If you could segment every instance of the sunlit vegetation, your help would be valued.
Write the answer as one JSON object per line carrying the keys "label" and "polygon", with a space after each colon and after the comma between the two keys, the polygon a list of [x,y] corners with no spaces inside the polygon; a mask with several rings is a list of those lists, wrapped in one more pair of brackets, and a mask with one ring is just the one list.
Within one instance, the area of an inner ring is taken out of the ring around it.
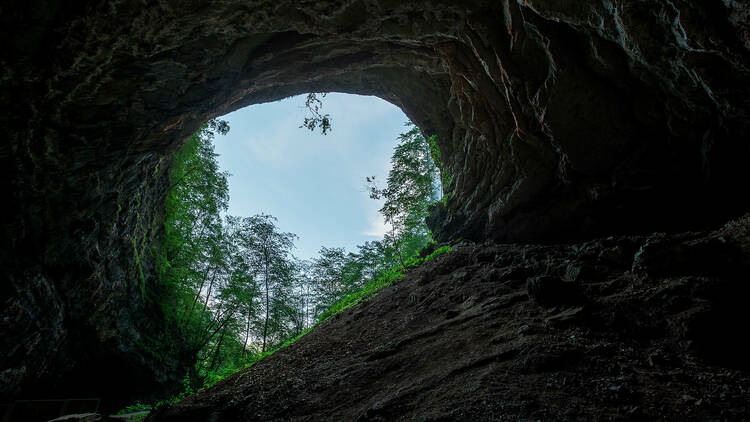
{"label": "sunlit vegetation", "polygon": [[439,248],[429,255],[423,258],[416,256],[410,257],[403,265],[399,264],[384,272],[376,277],[367,281],[363,287],[345,296],[334,302],[322,313],[318,317],[318,322],[323,322],[332,316],[365,300],[372,296],[380,289],[391,285],[404,277],[406,271],[434,258],[437,256],[451,251],[451,247],[446,245]]}
{"label": "sunlit vegetation", "polygon": [[[383,240],[363,243],[353,252],[338,248],[322,247],[316,259],[302,261],[292,255],[296,235],[281,231],[274,216],[262,214],[247,217],[225,216],[228,200],[227,174],[219,170],[212,142],[215,136],[229,131],[226,121],[211,120],[189,139],[175,156],[170,172],[170,186],[166,203],[165,233],[161,250],[156,251],[158,280],[151,297],[159,301],[171,326],[178,327],[180,344],[194,357],[194,364],[186,377],[182,393],[171,399],[176,400],[208,386],[293,342],[330,317],[373,296],[379,289],[400,281],[408,270],[450,249],[446,246],[425,257],[418,253],[432,238],[425,224],[426,208],[442,197],[441,174],[429,153],[436,146],[427,141],[413,125],[399,137],[392,159],[393,167],[383,188],[379,187],[373,178],[367,178],[371,197],[385,199],[381,212],[391,229]],[[163,345],[153,353],[168,353],[169,345]]]}

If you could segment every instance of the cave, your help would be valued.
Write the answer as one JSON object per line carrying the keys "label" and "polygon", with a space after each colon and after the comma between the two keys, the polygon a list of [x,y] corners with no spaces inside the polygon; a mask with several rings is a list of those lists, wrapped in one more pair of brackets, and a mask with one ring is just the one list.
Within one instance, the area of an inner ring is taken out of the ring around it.
{"label": "cave", "polygon": [[451,180],[447,202],[433,209],[427,222],[438,240],[545,244],[581,241],[598,237],[714,229],[749,210],[750,104],[750,7],[741,2],[637,1],[393,1],[377,0],[212,2],[180,0],[155,2],[117,1],[68,3],[34,0],[6,2],[0,9],[3,36],[1,97],[4,140],[0,145],[0,168],[4,203],[0,263],[3,267],[0,372],[0,394],[3,399],[70,396],[129,397],[165,390],[184,375],[179,360],[165,363],[142,346],[172,328],[159,326],[158,310],[141,296],[143,286],[152,280],[153,263],[148,251],[158,247],[170,156],[203,122],[243,107],[309,92],[337,92],[377,96],[400,107],[428,136],[436,135]]}

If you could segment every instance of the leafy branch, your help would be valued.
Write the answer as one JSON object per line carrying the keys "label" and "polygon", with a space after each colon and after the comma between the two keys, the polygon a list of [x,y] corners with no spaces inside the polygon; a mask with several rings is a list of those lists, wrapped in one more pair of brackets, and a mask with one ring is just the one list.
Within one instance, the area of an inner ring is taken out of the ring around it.
{"label": "leafy branch", "polygon": [[313,93],[309,93],[305,102],[305,106],[312,115],[309,117],[305,117],[303,123],[299,128],[306,128],[309,130],[314,132],[316,128],[320,128],[323,135],[326,135],[331,129],[331,119],[329,114],[322,114],[323,103],[320,98],[323,98],[328,94],[326,93],[319,94]]}

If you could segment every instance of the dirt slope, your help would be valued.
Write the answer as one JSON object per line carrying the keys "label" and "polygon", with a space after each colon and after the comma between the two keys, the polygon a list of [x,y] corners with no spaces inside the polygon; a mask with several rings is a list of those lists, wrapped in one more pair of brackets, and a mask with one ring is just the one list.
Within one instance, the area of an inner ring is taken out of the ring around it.
{"label": "dirt slope", "polygon": [[750,420],[750,369],[748,347],[741,344],[748,333],[747,299],[750,288],[750,215],[714,232],[610,238],[573,245],[543,246],[499,245],[465,245],[411,272],[406,279],[364,304],[339,315],[288,348],[185,401],[152,414],[146,421],[354,420],[361,421],[417,420],[423,421],[584,420]]}

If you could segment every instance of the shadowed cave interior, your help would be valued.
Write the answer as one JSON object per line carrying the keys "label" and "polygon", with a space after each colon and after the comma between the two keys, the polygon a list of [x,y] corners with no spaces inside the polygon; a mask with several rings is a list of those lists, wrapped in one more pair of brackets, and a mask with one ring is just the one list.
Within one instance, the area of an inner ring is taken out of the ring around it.
{"label": "shadowed cave interior", "polygon": [[[0,9],[3,39],[0,119],[5,135],[0,150],[0,177],[6,202],[3,208],[0,382],[2,399],[96,395],[119,405],[133,397],[164,394],[183,378],[185,361],[161,361],[139,346],[145,337],[167,332],[156,309],[141,299],[141,284],[152,282],[154,265],[148,251],[159,246],[170,156],[204,121],[246,106],[309,92],[340,92],[377,96],[400,107],[426,136],[435,135],[452,180],[450,201],[433,209],[427,223],[439,242],[475,242],[479,245],[571,245],[609,236],[637,236],[619,245],[617,264],[601,274],[634,273],[645,258],[680,264],[682,276],[718,277],[722,283],[745,283],[713,294],[710,287],[675,287],[674,297],[700,298],[729,309],[687,324],[688,337],[748,316],[733,311],[732,292],[747,292],[747,233],[740,217],[750,209],[747,192],[750,109],[750,9],[740,2],[637,1],[609,2],[497,1],[421,1],[344,0],[316,2],[242,2],[161,1],[149,6],[129,1],[82,2],[12,1]],[[651,233],[729,230],[727,252],[716,234],[655,239]],[[679,244],[680,255],[636,254],[642,245]],[[699,336],[693,343],[710,368],[724,359],[702,351],[712,344]],[[620,302],[637,321],[648,312],[634,302]],[[380,417],[375,406],[364,421],[421,411],[402,408]],[[543,275],[535,266],[510,277],[522,281]],[[649,278],[675,275],[651,262]],[[562,254],[536,251],[562,269]],[[477,249],[458,255],[475,264],[483,262]],[[633,328],[613,323],[609,327],[631,336]],[[746,366],[733,379],[747,387]],[[534,409],[517,408],[516,415],[533,415]],[[496,252],[496,256],[517,258],[514,252]],[[452,270],[465,264],[436,264]]]}

